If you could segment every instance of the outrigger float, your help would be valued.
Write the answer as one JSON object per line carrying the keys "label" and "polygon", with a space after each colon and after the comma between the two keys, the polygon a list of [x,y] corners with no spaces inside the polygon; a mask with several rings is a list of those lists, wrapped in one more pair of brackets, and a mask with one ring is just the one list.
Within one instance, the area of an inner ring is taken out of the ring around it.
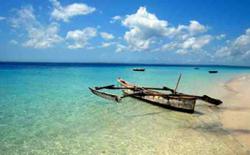
{"label": "outrigger float", "polygon": [[[123,98],[128,97],[132,97],[158,106],[179,111],[193,113],[194,111],[196,100],[201,100],[214,105],[219,105],[223,102],[222,101],[217,99],[212,98],[206,95],[200,96],[186,94],[177,92],[177,89],[181,78],[181,74],[174,90],[165,86],[161,88],[145,87],[136,86],[136,85],[129,83],[126,81],[120,78],[116,79],[121,86],[118,87],[114,85],[111,85],[100,87],[89,88],[92,93],[103,98],[111,100],[116,102],[120,102]],[[116,95],[100,91],[101,89],[122,90],[124,94],[121,96]]]}

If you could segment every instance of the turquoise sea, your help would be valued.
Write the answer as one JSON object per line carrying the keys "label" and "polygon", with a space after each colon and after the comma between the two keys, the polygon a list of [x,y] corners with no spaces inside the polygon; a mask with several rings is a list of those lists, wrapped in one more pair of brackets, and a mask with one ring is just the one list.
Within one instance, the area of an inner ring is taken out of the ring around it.
{"label": "turquoise sea", "polygon": [[[228,131],[224,130],[218,120],[218,114],[222,109],[218,107],[211,106],[202,102],[198,102],[194,114],[190,114],[173,111],[155,106],[130,98],[126,98],[120,104],[105,100],[94,95],[88,90],[88,87],[116,84],[116,78],[120,77],[132,83],[141,85],[161,87],[162,86],[175,87],[178,76],[182,72],[182,78],[178,90],[193,94],[201,95],[206,94],[220,98],[220,90],[214,89],[215,85],[221,85],[226,81],[237,75],[246,74],[250,73],[250,68],[238,67],[212,66],[199,66],[198,71],[193,68],[198,66],[154,65],[96,64],[36,64],[4,63],[0,65],[0,155],[25,154],[138,154],[235,154],[244,150],[240,144],[232,137]],[[144,72],[133,72],[132,69],[136,67],[143,67],[147,70]],[[219,74],[208,74],[208,70],[218,70]]]}

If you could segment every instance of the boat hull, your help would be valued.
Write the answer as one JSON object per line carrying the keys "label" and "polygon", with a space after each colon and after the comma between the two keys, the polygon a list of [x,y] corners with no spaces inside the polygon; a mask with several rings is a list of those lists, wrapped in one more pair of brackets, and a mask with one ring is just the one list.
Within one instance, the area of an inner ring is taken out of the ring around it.
{"label": "boat hull", "polygon": [[133,71],[141,71],[142,72],[146,70],[143,68],[134,68]]}
{"label": "boat hull", "polygon": [[[171,109],[181,111],[192,113],[194,112],[195,105],[196,101],[196,98],[192,97],[185,96],[179,95],[173,95],[166,97],[159,96],[155,95],[149,96],[151,95],[144,95],[146,96],[138,95],[134,95],[130,97],[132,97],[140,100],[145,101],[154,105],[155,105]],[[135,85],[127,83],[126,81],[119,79],[118,78],[118,82],[122,85],[121,86],[128,88],[132,88],[136,86]],[[130,89],[126,89],[128,90],[123,90],[123,93],[128,95],[131,94],[135,93],[136,92]],[[149,90],[145,90],[151,93],[155,93],[156,94],[160,92],[158,92]]]}
{"label": "boat hull", "polygon": [[[147,96],[133,95],[132,98],[136,98],[136,99],[144,101],[150,103],[150,104],[162,107],[174,110],[186,112],[191,113],[195,112],[194,111],[196,100],[197,99],[179,99],[171,98],[167,99],[163,97],[151,96]],[[134,92],[128,92],[128,90],[123,90],[124,94],[130,94]]]}

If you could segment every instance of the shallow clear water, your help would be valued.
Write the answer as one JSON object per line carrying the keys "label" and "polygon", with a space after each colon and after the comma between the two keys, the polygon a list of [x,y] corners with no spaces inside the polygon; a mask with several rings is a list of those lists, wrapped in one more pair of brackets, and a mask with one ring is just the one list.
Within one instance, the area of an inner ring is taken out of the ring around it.
{"label": "shallow clear water", "polygon": [[[30,65],[6,64],[0,66],[0,154],[178,154],[182,153],[189,154],[234,154],[241,151],[242,147],[228,132],[223,129],[218,121],[218,108],[199,102],[196,107],[196,113],[192,114],[193,115],[160,108],[134,99],[128,98],[124,99],[122,103],[117,104],[100,98],[90,93],[87,87],[112,84],[116,84],[116,78],[121,77],[131,82],[139,85],[156,86],[165,86],[174,87],[180,73],[182,73],[182,78],[178,90],[199,95],[207,94],[219,97],[220,91],[213,89],[214,85],[219,85],[233,77],[240,74],[250,73],[250,69],[245,68],[221,67],[202,67],[195,71],[193,67],[169,66],[145,66],[146,72],[133,72],[131,69],[137,66],[111,65],[61,66],[51,65]],[[207,70],[218,70],[220,74],[208,74]]]}

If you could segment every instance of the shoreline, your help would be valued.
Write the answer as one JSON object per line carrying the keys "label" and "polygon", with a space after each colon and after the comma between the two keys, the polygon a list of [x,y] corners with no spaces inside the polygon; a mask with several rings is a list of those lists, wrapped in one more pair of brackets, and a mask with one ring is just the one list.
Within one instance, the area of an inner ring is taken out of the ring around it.
{"label": "shoreline", "polygon": [[230,132],[239,142],[242,145],[248,150],[250,150],[250,93],[249,95],[250,89],[250,74],[243,74],[238,76],[237,76],[228,81],[224,83],[223,88],[222,99],[224,103],[221,107],[223,108],[222,109],[219,115],[219,118],[222,124],[224,129]]}

